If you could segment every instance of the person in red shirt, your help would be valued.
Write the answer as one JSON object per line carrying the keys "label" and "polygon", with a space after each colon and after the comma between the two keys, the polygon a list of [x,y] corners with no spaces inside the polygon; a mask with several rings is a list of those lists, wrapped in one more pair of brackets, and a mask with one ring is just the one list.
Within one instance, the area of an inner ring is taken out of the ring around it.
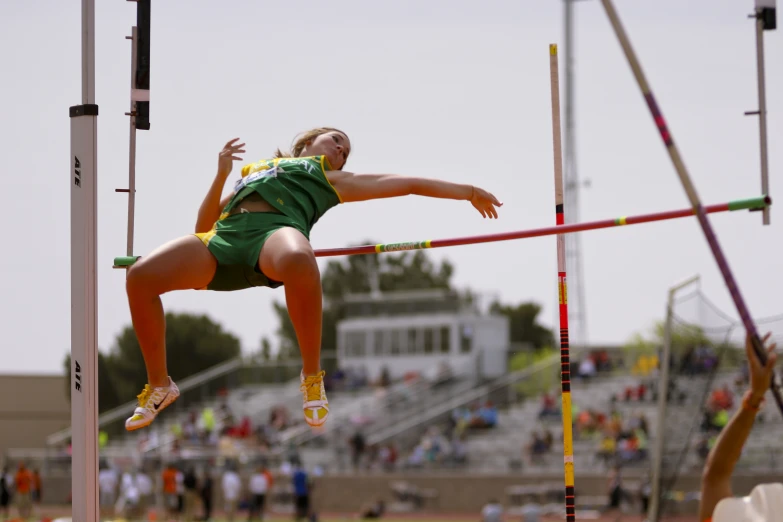
{"label": "person in red shirt", "polygon": [[24,520],[30,517],[32,509],[31,492],[33,484],[33,479],[32,475],[23,462],[20,462],[14,479],[15,485],[15,498],[19,515]]}

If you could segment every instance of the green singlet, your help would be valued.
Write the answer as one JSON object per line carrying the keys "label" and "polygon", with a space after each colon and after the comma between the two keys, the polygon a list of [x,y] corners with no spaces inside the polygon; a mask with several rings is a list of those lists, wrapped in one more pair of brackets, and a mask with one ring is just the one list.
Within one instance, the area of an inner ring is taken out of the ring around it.
{"label": "green singlet", "polygon": [[[271,234],[283,227],[295,228],[308,238],[312,227],[326,211],[343,201],[325,175],[329,163],[324,155],[315,157],[266,159],[242,167],[242,177],[234,186],[234,195],[222,212],[218,220],[209,232],[196,234],[215,257],[218,263],[216,274],[206,289],[218,291],[230,291],[259,286],[278,287],[283,283],[268,279],[259,269],[258,261],[262,247]],[[230,214],[242,199],[255,192],[279,212],[250,212]]]}

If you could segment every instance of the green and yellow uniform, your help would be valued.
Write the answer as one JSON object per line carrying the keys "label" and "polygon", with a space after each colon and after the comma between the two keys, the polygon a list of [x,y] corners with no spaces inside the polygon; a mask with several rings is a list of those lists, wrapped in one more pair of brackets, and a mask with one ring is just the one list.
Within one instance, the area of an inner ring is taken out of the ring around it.
{"label": "green and yellow uniform", "polygon": [[[258,261],[262,247],[271,234],[283,227],[291,227],[297,229],[309,240],[311,228],[326,211],[343,201],[325,175],[330,166],[325,156],[265,159],[245,166],[241,170],[242,177],[234,186],[234,195],[222,211],[218,220],[209,232],[196,234],[219,262],[216,273],[207,290],[228,291],[260,286],[278,287],[283,283],[270,280],[259,270]],[[246,196],[256,193],[279,212],[257,212],[231,213]]]}

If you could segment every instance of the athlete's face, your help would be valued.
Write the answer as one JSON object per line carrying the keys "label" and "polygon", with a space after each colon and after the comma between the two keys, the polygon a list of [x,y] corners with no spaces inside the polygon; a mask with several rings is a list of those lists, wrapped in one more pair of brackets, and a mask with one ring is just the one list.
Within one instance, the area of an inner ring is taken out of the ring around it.
{"label": "athlete's face", "polygon": [[346,135],[340,132],[335,131],[331,131],[314,138],[312,142],[306,146],[303,155],[311,156],[324,155],[328,158],[330,164],[333,169],[338,170],[342,169],[350,153],[351,147],[350,141]]}

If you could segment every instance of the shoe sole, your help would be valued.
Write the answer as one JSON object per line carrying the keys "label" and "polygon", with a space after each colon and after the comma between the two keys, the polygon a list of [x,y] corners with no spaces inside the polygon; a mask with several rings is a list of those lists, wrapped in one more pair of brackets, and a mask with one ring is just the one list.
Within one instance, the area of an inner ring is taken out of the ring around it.
{"label": "shoe sole", "polygon": [[136,424],[132,426],[125,426],[126,431],[130,432],[138,430],[147,427],[155,420],[158,415],[170,405],[178,399],[179,394],[172,399],[166,402],[159,408],[154,416],[148,419],[145,423],[141,424]]}
{"label": "shoe sole", "polygon": [[312,428],[318,428],[323,426],[328,418],[330,416],[329,415],[328,411],[326,416],[317,420],[319,421],[316,425],[315,423],[311,423],[309,418],[305,415],[305,420],[306,424]]}
{"label": "shoe sole", "polygon": [[306,420],[306,423],[312,428],[317,428],[322,427],[325,423],[328,417],[326,418],[324,418],[323,421],[318,424],[314,424],[309,422]]}

